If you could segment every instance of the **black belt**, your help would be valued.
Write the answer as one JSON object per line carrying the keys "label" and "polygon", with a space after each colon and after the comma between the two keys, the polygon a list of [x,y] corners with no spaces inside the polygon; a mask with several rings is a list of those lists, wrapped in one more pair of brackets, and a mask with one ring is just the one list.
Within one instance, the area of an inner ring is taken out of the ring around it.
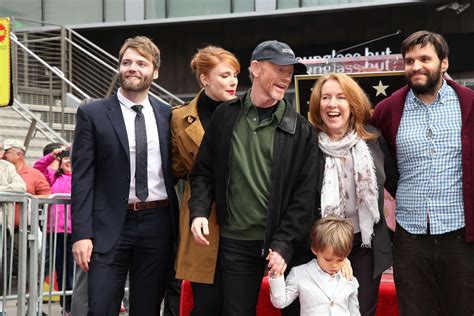
{"label": "black belt", "polygon": [[129,203],[128,206],[128,210],[137,211],[159,208],[165,207],[169,205],[169,203],[168,199],[163,199],[165,200],[160,200],[145,202],[141,202]]}

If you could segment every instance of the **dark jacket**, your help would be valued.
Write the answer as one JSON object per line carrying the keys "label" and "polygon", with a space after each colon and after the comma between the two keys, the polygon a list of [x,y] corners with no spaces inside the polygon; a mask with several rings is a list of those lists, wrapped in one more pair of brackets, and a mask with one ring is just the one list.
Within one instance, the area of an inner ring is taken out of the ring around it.
{"label": "dark jacket", "polygon": [[[472,110],[474,107],[474,91],[468,88],[462,86],[451,80],[446,80],[448,84],[454,89],[459,99],[461,110],[462,121],[461,132],[462,160],[463,190],[465,225],[466,238],[467,242],[474,242],[474,138],[474,114]],[[374,125],[380,129],[389,146],[393,157],[396,159],[396,139],[402,116],[406,97],[409,91],[409,87],[405,86],[392,94],[390,97],[386,98],[377,105],[375,109],[371,120]]]}
{"label": "dark jacket", "polygon": [[[315,185],[316,181],[315,166],[317,147],[314,130],[308,121],[296,112],[293,106],[287,103],[284,115],[275,132],[271,178],[270,196],[267,211],[266,227],[263,247],[265,256],[269,248],[279,253],[288,263],[292,255],[293,241],[307,238],[314,208]],[[229,215],[227,200],[227,193],[231,168],[230,161],[233,130],[241,114],[245,96],[220,105],[216,110],[203,140],[193,169],[190,176],[191,188],[191,198],[189,203],[191,220],[196,217],[209,217],[211,202],[216,201],[218,224],[227,223]]]}
{"label": "dark jacket", "polygon": [[[109,252],[116,242],[124,225],[127,209],[131,178],[130,173],[129,147],[127,133],[117,94],[107,99],[97,100],[79,107],[77,113],[77,120],[72,155],[72,164],[73,168],[71,201],[72,207],[72,242],[83,239],[93,239],[94,252],[103,253]],[[178,204],[174,188],[175,180],[171,170],[170,135],[169,124],[171,113],[171,107],[150,97],[150,102],[153,108],[158,130],[161,156],[162,168],[170,206],[168,210],[170,214],[172,228],[177,238]]]}
{"label": "dark jacket", "polygon": [[[373,258],[374,265],[373,274],[374,278],[378,276],[392,265],[392,256],[390,234],[385,220],[384,207],[384,186],[392,196],[395,196],[398,178],[398,174],[394,163],[392,159],[386,143],[383,137],[379,136],[378,138],[366,141],[374,162],[378,188],[378,204],[380,216],[380,221],[374,225],[374,235],[372,240]],[[320,154],[317,163],[317,188],[316,203],[318,210],[316,220],[321,217],[321,193],[324,175],[325,161],[324,154]],[[366,130],[370,132],[378,132],[373,126],[366,126]]]}

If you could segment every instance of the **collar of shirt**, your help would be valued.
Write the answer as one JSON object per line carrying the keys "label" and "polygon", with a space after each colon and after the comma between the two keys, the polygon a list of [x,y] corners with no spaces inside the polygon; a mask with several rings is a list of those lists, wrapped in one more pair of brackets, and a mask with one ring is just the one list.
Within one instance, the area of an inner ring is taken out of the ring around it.
{"label": "collar of shirt", "polygon": [[[119,88],[117,92],[117,96],[119,103],[131,111],[135,111],[132,108],[132,106],[136,105],[138,103],[135,103],[125,97],[121,92],[121,88]],[[148,97],[142,102],[138,104],[140,104],[143,106],[144,110],[148,110],[151,109],[151,104]]]}
{"label": "collar of shirt", "polygon": [[320,275],[320,277],[328,281],[337,280],[339,280],[342,276],[341,272],[339,270],[335,275],[331,275],[322,269],[319,265],[317,260],[316,258],[315,262],[317,269],[317,270]]}
{"label": "collar of shirt", "polygon": [[[426,108],[428,105],[426,104],[417,97],[414,93],[412,89],[410,89],[407,96],[406,100],[410,100],[407,105],[407,110],[412,110],[416,109],[420,107]],[[439,103],[439,101],[440,101],[444,100],[449,92],[449,88],[445,80],[443,78],[441,87],[438,91],[437,96],[431,105],[433,106]]]}
{"label": "collar of shirt", "polygon": [[[245,96],[243,100],[243,106],[242,111],[245,116],[248,116],[250,111],[254,111],[257,112],[257,106],[252,103],[251,98],[251,89],[249,89]],[[276,117],[278,124],[280,123],[283,117],[285,109],[285,100],[283,99],[278,102],[277,107],[277,108],[273,114],[272,119]]]}

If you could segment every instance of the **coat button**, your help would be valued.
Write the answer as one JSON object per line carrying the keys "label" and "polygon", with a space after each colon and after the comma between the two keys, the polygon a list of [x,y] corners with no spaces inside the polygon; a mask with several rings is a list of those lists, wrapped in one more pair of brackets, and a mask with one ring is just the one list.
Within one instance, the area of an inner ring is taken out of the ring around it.
{"label": "coat button", "polygon": [[192,123],[194,120],[194,118],[190,116],[188,116],[187,121],[188,119],[188,123]]}
{"label": "coat button", "polygon": [[330,307],[333,307],[335,305],[334,301],[331,301],[330,303]]}
{"label": "coat button", "polygon": [[130,181],[130,177],[128,175],[126,178],[127,181]]}
{"label": "coat button", "polygon": [[128,198],[123,198],[124,203],[128,203]]}

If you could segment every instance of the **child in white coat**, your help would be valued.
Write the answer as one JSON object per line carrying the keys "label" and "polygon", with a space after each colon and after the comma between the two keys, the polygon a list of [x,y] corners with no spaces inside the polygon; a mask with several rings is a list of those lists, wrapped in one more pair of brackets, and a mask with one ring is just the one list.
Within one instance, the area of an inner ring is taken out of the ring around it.
{"label": "child in white coat", "polygon": [[316,258],[305,264],[292,268],[286,280],[282,275],[272,275],[269,280],[271,301],[276,308],[285,308],[299,296],[301,316],[340,315],[356,316],[360,315],[358,299],[358,283],[356,279],[348,280],[342,276],[341,271],[347,257],[351,252],[353,240],[353,229],[351,221],[334,217],[325,217],[314,224],[311,230],[311,248]]}

